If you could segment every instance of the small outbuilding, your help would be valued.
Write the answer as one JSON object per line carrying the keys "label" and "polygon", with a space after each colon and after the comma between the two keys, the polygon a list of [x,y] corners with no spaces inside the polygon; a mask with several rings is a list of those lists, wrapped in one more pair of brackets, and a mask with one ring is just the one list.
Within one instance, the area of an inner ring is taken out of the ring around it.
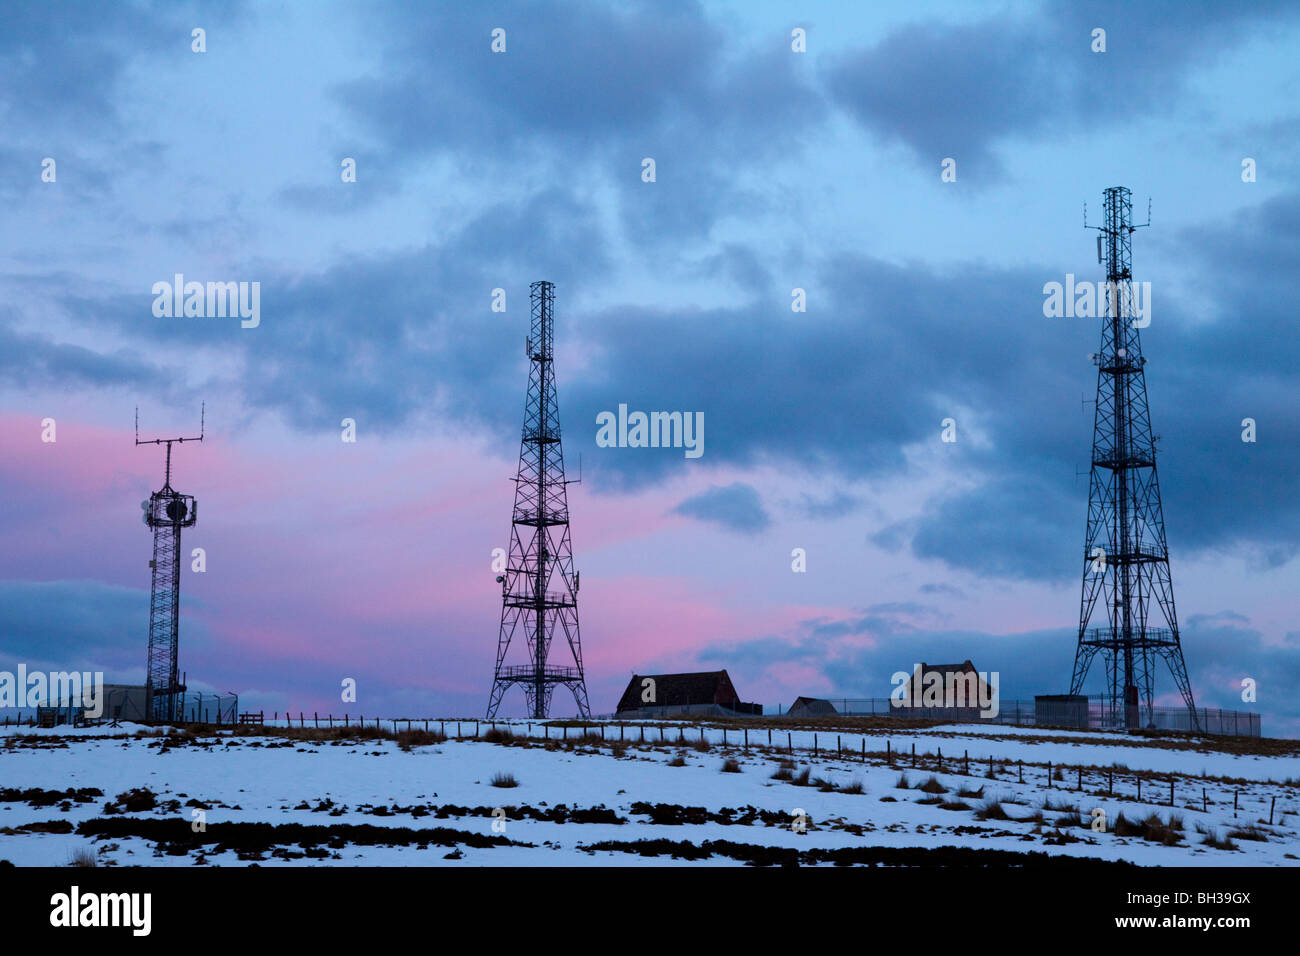
{"label": "small outbuilding", "polygon": [[789,716],[803,717],[824,716],[835,716],[838,712],[831,702],[827,700],[801,696],[796,699],[787,712]]}

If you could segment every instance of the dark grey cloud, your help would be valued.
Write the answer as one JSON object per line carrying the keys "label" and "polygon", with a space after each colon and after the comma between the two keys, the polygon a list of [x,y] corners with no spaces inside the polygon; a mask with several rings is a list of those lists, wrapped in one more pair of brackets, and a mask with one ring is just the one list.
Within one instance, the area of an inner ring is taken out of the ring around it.
{"label": "dark grey cloud", "polygon": [[[833,58],[824,79],[832,99],[865,127],[908,147],[921,163],[933,164],[937,177],[941,158],[957,159],[959,180],[996,178],[1002,171],[995,151],[1015,139],[1047,136],[1102,116],[1112,123],[1174,110],[1192,77],[1248,36],[1280,21],[1295,21],[1300,9],[1289,3],[1228,4],[1174,0],[1136,4],[1110,1],[1043,5],[1022,14],[1000,14],[972,23],[919,22],[903,24],[871,46],[850,50]],[[1106,53],[1093,53],[1091,48],[1093,28],[1106,30]]]}
{"label": "dark grey cloud", "polygon": [[0,32],[0,73],[6,80],[0,87],[0,128],[10,130],[31,126],[52,133],[74,132],[80,137],[109,133],[119,126],[123,115],[119,88],[133,58],[155,56],[190,56],[190,33],[200,17],[208,28],[236,23],[244,17],[246,8],[242,0],[210,0],[184,3],[152,2],[105,4],[87,0],[65,0],[52,4],[8,2],[3,5],[4,30]]}
{"label": "dark grey cloud", "polygon": [[756,533],[767,527],[770,521],[756,490],[748,484],[737,482],[726,486],[714,486],[683,501],[672,509],[672,513],[718,524],[729,530],[745,533]]}
{"label": "dark grey cloud", "polygon": [[[459,170],[482,172],[527,161],[534,179],[559,183],[578,177],[615,187],[624,228],[638,245],[659,244],[673,237],[705,236],[719,214],[741,214],[754,200],[739,183],[740,172],[790,152],[792,127],[806,131],[826,113],[822,98],[797,72],[793,56],[779,44],[759,49],[739,48],[731,31],[709,20],[698,3],[631,3],[615,6],[581,0],[565,0],[542,7],[521,2],[466,6],[387,6],[367,11],[366,24],[386,46],[383,73],[356,78],[338,89],[339,101],[366,136],[380,144],[375,161],[382,177],[395,177],[432,156],[452,158]],[[491,30],[506,29],[507,52],[491,53]],[[642,182],[642,160],[655,159],[656,182]]]}
{"label": "dark grey cloud", "polygon": [[149,612],[148,591],[83,580],[43,582],[0,580],[0,666],[8,669],[20,661],[32,666],[57,665],[58,669],[101,670],[134,674],[132,680],[139,681],[143,674],[141,642]]}
{"label": "dark grey cloud", "polygon": [[[108,353],[74,344],[55,342],[45,335],[20,333],[0,323],[0,382],[28,388],[82,388],[128,387],[138,389],[168,391],[175,381],[172,371],[154,364],[136,350],[120,349]],[[14,310],[0,310],[0,316],[12,316]]]}

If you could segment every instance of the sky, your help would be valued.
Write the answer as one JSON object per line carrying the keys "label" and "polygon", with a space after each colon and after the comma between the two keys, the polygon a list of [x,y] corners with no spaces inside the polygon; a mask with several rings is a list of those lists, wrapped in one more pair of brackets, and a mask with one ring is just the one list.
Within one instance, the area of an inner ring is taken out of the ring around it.
{"label": "sky", "polygon": [[[1258,711],[1268,735],[1300,736],[1300,412],[1300,344],[1292,329],[1300,288],[1299,6],[1285,3],[428,3],[0,3],[0,22],[0,668],[103,670],[110,681],[144,681],[151,544],[138,504],[162,484],[163,452],[133,445],[136,408],[144,437],[193,434],[205,406],[205,442],[175,449],[173,486],[199,501],[183,550],[204,549],[205,571],[183,571],[180,660],[192,690],[238,692],[243,710],[481,716],[490,690],[501,603],[491,552],[506,547],[528,368],[529,282],[555,282],[555,365],[566,462],[583,480],[568,490],[591,710],[610,713],[631,675],[727,668],[743,699],[785,707],[797,696],[888,697],[894,672],[963,658],[999,676],[1003,700],[1068,691],[1077,632],[1099,321],[1044,315],[1045,283],[1102,279],[1092,231],[1106,186],[1130,187],[1135,208],[1134,277],[1152,285],[1151,324],[1141,332],[1173,581],[1187,667],[1198,706]],[[597,446],[596,416],[619,407],[704,414],[705,451]],[[259,283],[260,319],[156,315],[154,283],[186,280]],[[1157,704],[1180,700],[1168,672],[1157,672]],[[500,712],[525,712],[517,690]]]}

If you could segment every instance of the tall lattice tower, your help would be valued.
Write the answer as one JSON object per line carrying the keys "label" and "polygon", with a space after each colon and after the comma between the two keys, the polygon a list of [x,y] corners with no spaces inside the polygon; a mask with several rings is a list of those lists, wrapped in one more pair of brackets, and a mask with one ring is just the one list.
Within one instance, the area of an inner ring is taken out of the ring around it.
{"label": "tall lattice tower", "polygon": [[[513,684],[523,686],[530,716],[546,718],[555,685],[565,685],[573,692],[580,717],[589,717],[577,613],[578,574],[574,572],[563,458],[554,375],[552,342],[554,287],[548,280],[531,283],[531,333],[525,345],[531,363],[512,520],[511,540],[505,573],[497,579],[502,586],[502,609],[493,685],[487,711],[488,718],[494,718],[505,693]],[[573,666],[554,666],[547,660],[558,627],[573,659]],[[527,646],[528,664],[506,665],[507,653],[520,627]]]}
{"label": "tall lattice tower", "polygon": [[181,559],[181,529],[195,525],[197,515],[195,498],[175,492],[170,485],[172,444],[204,440],[205,408],[201,414],[201,429],[199,437],[139,440],[137,408],[135,444],[166,445],[165,481],[163,487],[142,504],[144,523],[154,531],[148,653],[146,676],[146,713],[151,721],[171,722],[181,714],[185,688],[178,670],[179,598]]}
{"label": "tall lattice tower", "polygon": [[1099,368],[1078,640],[1070,693],[1079,695],[1094,656],[1101,651],[1106,666],[1108,722],[1131,729],[1142,725],[1139,701],[1145,706],[1147,724],[1153,723],[1153,687],[1156,658],[1167,662],[1189,711],[1193,729],[1200,727],[1181,649],[1155,459],[1156,441],[1151,429],[1138,324],[1134,320],[1131,262],[1132,206],[1130,190],[1112,186],[1104,191],[1104,225],[1097,226],[1099,258],[1107,264],[1107,294],[1098,296],[1102,320],[1101,349],[1093,358]]}

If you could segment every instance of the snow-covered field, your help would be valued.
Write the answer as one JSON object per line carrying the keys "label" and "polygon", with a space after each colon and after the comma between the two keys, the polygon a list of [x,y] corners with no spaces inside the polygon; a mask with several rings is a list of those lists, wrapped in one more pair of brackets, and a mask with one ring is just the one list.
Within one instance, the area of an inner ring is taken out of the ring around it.
{"label": "snow-covered field", "polygon": [[[704,728],[708,749],[699,749],[699,726],[650,728],[643,744],[636,727],[605,726],[606,740],[563,741],[561,728],[517,723],[514,730],[536,735],[522,744],[453,739],[404,749],[395,740],[305,740],[275,735],[155,736],[139,727],[5,731],[0,736],[0,859],[19,865],[63,865],[87,847],[102,865],[353,865],[570,865],[798,863],[806,864],[972,862],[961,854],[976,850],[1165,865],[1295,865],[1300,855],[1300,756],[1231,755],[1206,747],[1174,749],[1119,735],[949,726],[903,733],[842,733],[819,731],[813,757],[814,731],[787,732],[753,728],[746,749],[738,729]],[[1162,825],[1115,832],[1119,815],[1130,822]],[[993,864],[1025,862],[1027,858],[988,854]],[[782,759],[792,761],[787,780],[773,779]],[[1105,812],[1105,832],[1090,826],[1096,808]],[[497,774],[513,775],[517,787],[493,786]],[[1049,789],[1048,761],[1065,770]],[[945,792],[919,790],[933,776]],[[1205,839],[1230,840],[1231,849],[1209,845]],[[954,855],[930,852],[944,847],[966,848]],[[737,761],[739,772],[723,772],[726,759]],[[889,740],[893,767],[880,755]],[[914,743],[921,767],[910,770]],[[805,768],[809,785],[796,785]]]}

